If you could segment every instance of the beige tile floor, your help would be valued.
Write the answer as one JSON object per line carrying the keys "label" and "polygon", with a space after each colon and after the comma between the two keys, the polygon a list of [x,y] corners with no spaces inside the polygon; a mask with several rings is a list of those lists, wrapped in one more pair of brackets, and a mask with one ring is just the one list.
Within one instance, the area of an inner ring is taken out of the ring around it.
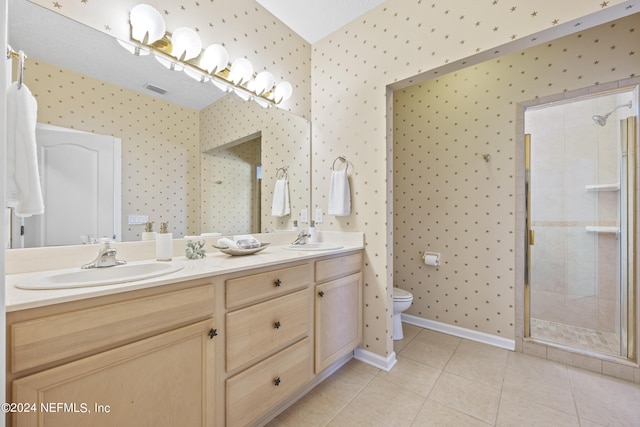
{"label": "beige tile floor", "polygon": [[340,426],[539,426],[546,427],[579,426],[591,427],[600,426],[640,426],[640,385],[567,366],[521,353],[513,352],[404,324],[405,339],[394,343],[398,361],[396,366],[388,373],[356,360],[351,361],[270,423],[270,427]]}

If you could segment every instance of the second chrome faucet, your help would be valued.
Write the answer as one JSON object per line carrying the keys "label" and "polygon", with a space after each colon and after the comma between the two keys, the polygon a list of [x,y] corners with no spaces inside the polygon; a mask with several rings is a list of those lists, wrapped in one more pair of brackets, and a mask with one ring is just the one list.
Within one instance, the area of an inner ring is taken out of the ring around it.
{"label": "second chrome faucet", "polygon": [[111,245],[114,242],[110,239],[106,238],[100,240],[100,246],[96,258],[91,262],[82,266],[83,269],[98,268],[109,267],[126,264],[126,261],[117,259],[116,254],[117,250]]}

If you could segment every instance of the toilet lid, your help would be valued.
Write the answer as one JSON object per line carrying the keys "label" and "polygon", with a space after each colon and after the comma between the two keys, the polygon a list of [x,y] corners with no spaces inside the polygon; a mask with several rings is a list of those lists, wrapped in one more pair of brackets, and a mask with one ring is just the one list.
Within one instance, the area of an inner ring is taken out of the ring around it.
{"label": "toilet lid", "polygon": [[413,298],[413,295],[409,292],[400,288],[394,287],[393,290],[393,299],[396,300],[409,300]]}

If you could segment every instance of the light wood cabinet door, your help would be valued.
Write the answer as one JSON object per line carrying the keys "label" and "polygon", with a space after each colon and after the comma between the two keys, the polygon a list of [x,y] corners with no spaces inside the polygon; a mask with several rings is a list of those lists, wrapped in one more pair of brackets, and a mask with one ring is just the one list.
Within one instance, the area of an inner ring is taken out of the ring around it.
{"label": "light wood cabinet door", "polygon": [[215,322],[211,319],[193,324],[25,377],[15,380],[12,385],[13,402],[34,404],[35,412],[13,413],[13,425],[21,427],[42,426],[52,427],[65,426],[214,426],[215,354],[216,339],[212,331]]}
{"label": "light wood cabinet door", "polygon": [[315,286],[315,326],[316,330],[315,355],[315,370],[317,374],[339,359],[355,349],[361,341],[362,337],[362,272]]}

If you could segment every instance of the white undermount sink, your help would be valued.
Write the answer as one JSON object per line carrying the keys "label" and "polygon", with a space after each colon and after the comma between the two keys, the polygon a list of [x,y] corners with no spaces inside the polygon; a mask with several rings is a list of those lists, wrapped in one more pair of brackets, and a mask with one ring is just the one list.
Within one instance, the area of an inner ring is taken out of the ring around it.
{"label": "white undermount sink", "polygon": [[98,286],[137,281],[169,274],[181,270],[184,264],[177,262],[159,262],[153,261],[142,263],[128,264],[110,267],[72,270],[66,270],[63,272],[54,272],[31,276],[23,281],[15,283],[17,288],[34,290],[55,289],[63,289]]}
{"label": "white undermount sink", "polygon": [[305,243],[307,244],[296,245],[290,244],[292,245],[285,246],[285,249],[291,250],[304,251],[331,250],[340,249],[344,246],[335,244],[327,243]]}

